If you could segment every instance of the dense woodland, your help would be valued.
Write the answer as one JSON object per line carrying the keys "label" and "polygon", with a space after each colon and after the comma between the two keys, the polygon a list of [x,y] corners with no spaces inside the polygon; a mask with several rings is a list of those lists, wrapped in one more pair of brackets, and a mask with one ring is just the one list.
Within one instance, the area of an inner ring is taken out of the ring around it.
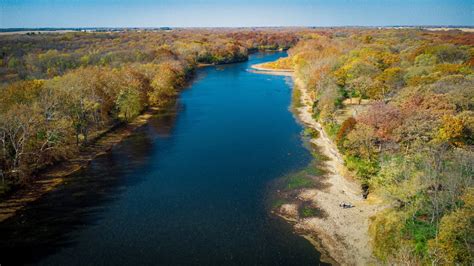
{"label": "dense woodland", "polygon": [[[72,157],[87,143],[112,126],[129,121],[150,107],[159,107],[173,101],[199,64],[219,64],[246,60],[250,52],[262,49],[289,49],[289,57],[272,64],[277,68],[293,68],[297,77],[311,93],[314,103],[314,113],[344,155],[346,164],[369,192],[382,196],[388,207],[372,219],[370,231],[376,256],[383,261],[394,263],[432,264],[473,264],[474,232],[473,146],[474,142],[474,34],[454,31],[437,32],[409,29],[354,29],[294,29],[175,30],[166,32],[82,33],[27,35],[8,35],[0,37],[0,80],[2,84],[0,100],[0,187],[3,191],[32,181],[39,170],[52,163]],[[349,109],[350,116],[341,115]]]}
{"label": "dense woodland", "polygon": [[458,32],[435,33],[418,30],[379,30],[347,31],[342,30],[323,34],[308,34],[294,47],[289,50],[289,57],[268,65],[274,68],[294,68],[296,77],[311,94],[314,104],[314,115],[337,144],[344,157],[347,166],[357,177],[368,191],[382,197],[388,206],[371,220],[370,231],[376,256],[383,261],[399,264],[452,264],[472,265],[474,245],[474,155],[473,151],[474,137],[474,34]]}

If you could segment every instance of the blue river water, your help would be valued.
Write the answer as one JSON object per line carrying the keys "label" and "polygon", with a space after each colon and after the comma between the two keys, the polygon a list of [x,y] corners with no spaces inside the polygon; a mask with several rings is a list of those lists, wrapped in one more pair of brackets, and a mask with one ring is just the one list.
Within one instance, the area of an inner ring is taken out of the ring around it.
{"label": "blue river water", "polygon": [[290,110],[292,81],[289,77],[264,75],[248,72],[251,64],[274,60],[287,54],[281,52],[253,54],[248,62],[203,68],[198,70],[194,81],[181,94],[176,106],[155,117],[107,154],[96,159],[85,169],[77,173],[57,189],[47,194],[11,218],[0,224],[0,265],[31,263],[47,265],[319,265],[320,255],[308,241],[294,233],[291,225],[270,213],[268,198],[270,184],[281,176],[305,167],[312,159],[300,136],[302,129]]}

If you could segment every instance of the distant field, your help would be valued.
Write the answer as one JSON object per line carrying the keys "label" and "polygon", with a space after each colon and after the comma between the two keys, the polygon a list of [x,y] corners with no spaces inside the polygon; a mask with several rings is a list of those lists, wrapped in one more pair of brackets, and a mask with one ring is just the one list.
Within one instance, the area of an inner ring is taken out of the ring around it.
{"label": "distant field", "polygon": [[474,28],[463,27],[455,28],[440,27],[438,28],[425,28],[426,30],[435,31],[444,31],[455,30],[459,30],[465,32],[474,32]]}

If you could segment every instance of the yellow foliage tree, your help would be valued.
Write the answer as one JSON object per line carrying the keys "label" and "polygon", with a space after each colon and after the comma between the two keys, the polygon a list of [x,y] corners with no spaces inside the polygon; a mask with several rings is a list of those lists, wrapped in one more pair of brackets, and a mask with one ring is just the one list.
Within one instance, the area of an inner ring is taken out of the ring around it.
{"label": "yellow foliage tree", "polygon": [[462,119],[451,115],[444,115],[442,119],[442,125],[438,131],[437,140],[442,141],[446,141],[456,146],[462,146],[463,144],[462,140],[464,129],[464,123]]}
{"label": "yellow foliage tree", "polygon": [[380,212],[376,215],[371,218],[371,222],[369,228],[369,233],[372,238],[372,243],[374,255],[381,259],[385,261],[392,258],[390,257],[396,254],[402,244],[403,238],[401,232],[403,228],[405,222],[405,218],[403,212],[398,212],[390,210]]}
{"label": "yellow foliage tree", "polygon": [[474,247],[474,188],[468,188],[462,198],[464,206],[443,217],[441,220],[439,231],[438,238],[429,241],[430,251],[436,259],[441,265],[473,265],[474,261],[473,253]]}

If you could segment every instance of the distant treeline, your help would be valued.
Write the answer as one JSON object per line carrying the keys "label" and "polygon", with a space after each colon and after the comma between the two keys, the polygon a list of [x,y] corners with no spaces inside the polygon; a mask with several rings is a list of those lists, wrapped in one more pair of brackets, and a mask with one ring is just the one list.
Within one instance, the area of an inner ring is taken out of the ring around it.
{"label": "distant treeline", "polygon": [[97,27],[75,28],[49,28],[0,28],[0,32],[51,32],[72,31],[76,31],[81,32],[81,31],[104,32],[113,32],[136,31],[146,31],[167,30],[173,30],[169,27],[149,27],[141,28],[135,27],[137,28],[131,27],[120,28],[114,27]]}
{"label": "distant treeline", "polygon": [[55,31],[72,30],[82,30],[78,28],[0,28],[0,32],[11,32],[30,31]]}

